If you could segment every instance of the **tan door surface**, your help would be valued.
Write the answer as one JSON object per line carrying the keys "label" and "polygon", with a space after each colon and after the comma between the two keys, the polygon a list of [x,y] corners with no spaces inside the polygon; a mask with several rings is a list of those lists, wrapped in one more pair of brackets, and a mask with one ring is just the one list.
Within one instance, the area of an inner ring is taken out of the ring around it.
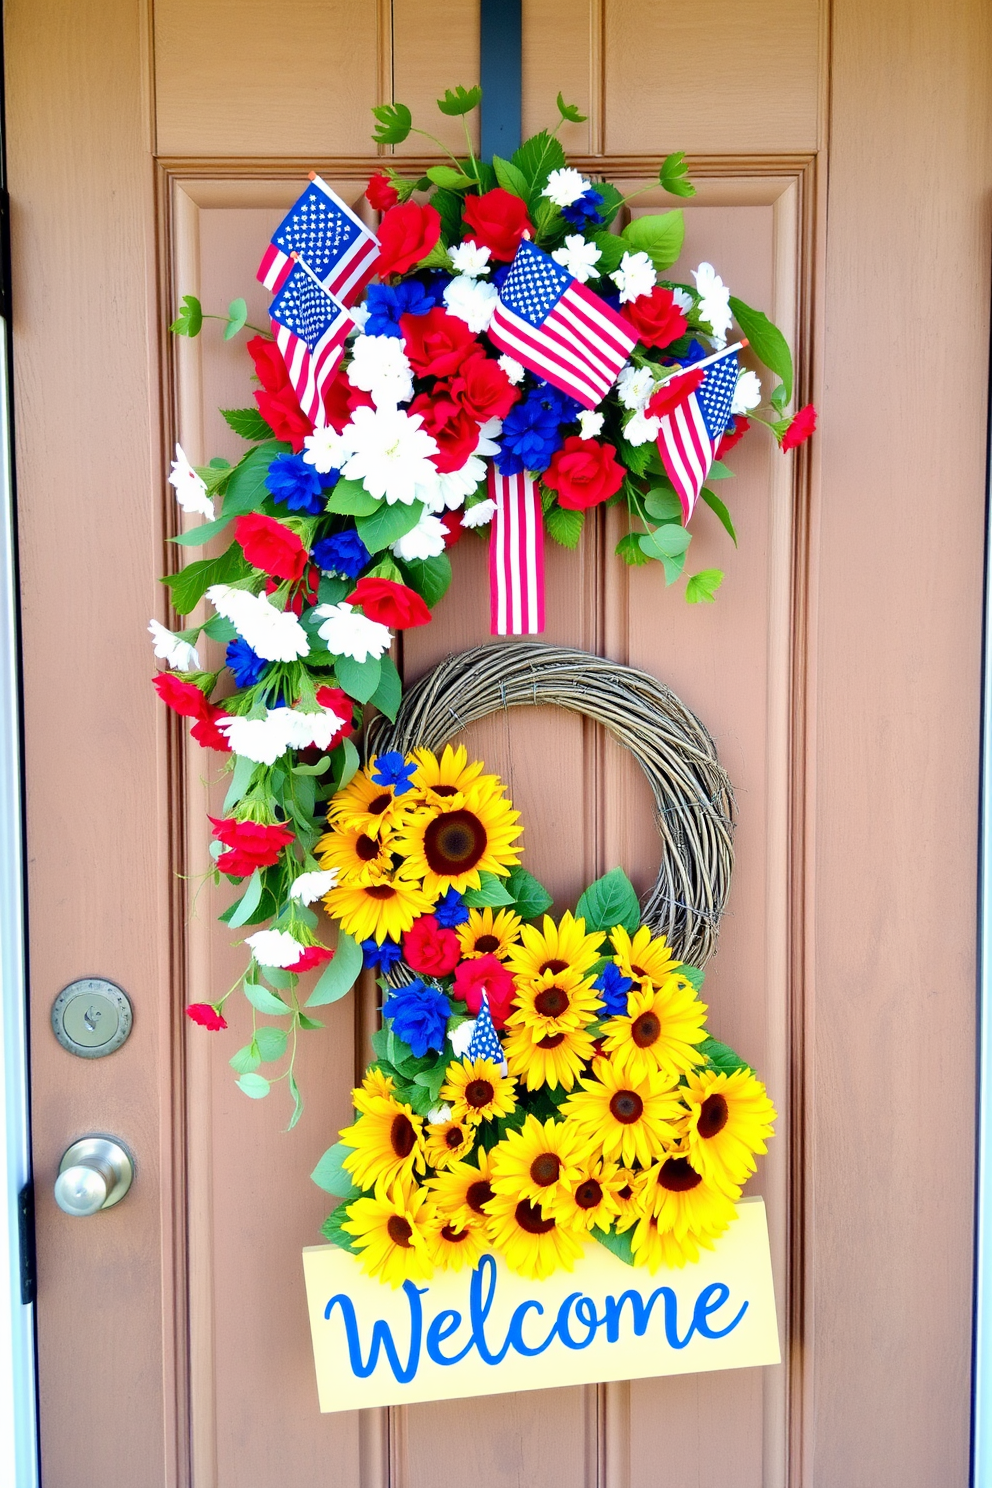
{"label": "tan door surface", "polygon": [[[740,297],[767,310],[797,345],[800,392],[821,408],[821,434],[797,459],[754,440],[735,455],[736,553],[707,510],[695,518],[694,565],[728,570],[717,604],[697,607],[614,558],[613,513],[589,522],[578,554],[549,549],[547,637],[646,668],[672,686],[712,730],[741,804],[736,882],[706,991],[713,1028],[757,1064],[783,1116],[756,1186],[769,1207],[785,1363],[778,1367],[320,1417],[313,1383],[299,1250],[315,1241],[326,1203],[307,1175],[344,1120],[376,1014],[370,987],[328,1010],[323,1032],[305,1036],[300,1072],[308,1109],[294,1133],[278,1100],[246,1102],[227,1068],[248,1008],[220,1036],[185,1027],[183,1004],[219,996],[237,975],[239,953],[214,917],[226,900],[195,888],[208,863],[204,810],[217,799],[211,759],[187,743],[153,697],[146,620],[166,615],[158,577],[176,516],[164,475],[177,436],[195,461],[238,448],[216,410],[250,402],[249,363],[238,342],[171,343],[164,327],[183,292],[216,309],[243,293],[256,323],[267,306],[253,273],[268,233],[312,166],[354,203],[376,163],[368,108],[393,96],[426,116],[444,88],[478,76],[476,1],[242,0],[11,0],[6,11],[7,120],[14,264],[15,404],[24,637],[41,1438],[45,1488],[504,1488],[934,1488],[968,1481],[978,720],[988,334],[992,71],[986,8],[977,0],[730,4],[730,0],[524,0],[524,132],[550,120],[559,88],[590,117],[562,133],[578,165],[635,189],[683,147],[697,182],[682,267],[710,258]],[[528,863],[565,908],[593,876],[620,862],[643,889],[657,866],[646,786],[593,725],[539,710],[492,718],[466,737],[508,781],[527,826]],[[137,1156],[137,1181],[121,1208],[82,1223],[56,1209],[51,1188],[63,1148],[91,1130],[120,1134]],[[52,1039],[49,1006],[65,983],[90,973],[120,981],[136,1007],[133,1037],[112,1059],[77,1061]],[[409,634],[400,660],[409,681],[446,653],[488,638],[486,548],[469,535],[453,550],[454,584],[429,628]]]}

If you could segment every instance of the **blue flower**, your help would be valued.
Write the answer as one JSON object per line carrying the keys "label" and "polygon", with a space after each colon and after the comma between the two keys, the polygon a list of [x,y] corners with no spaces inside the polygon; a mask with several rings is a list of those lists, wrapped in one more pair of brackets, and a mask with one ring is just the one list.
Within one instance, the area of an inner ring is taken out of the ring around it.
{"label": "blue flower", "polygon": [[226,663],[233,673],[238,687],[250,687],[259,681],[268,664],[266,660],[257,655],[245,640],[240,637],[228,644],[226,651]]}
{"label": "blue flower", "polygon": [[451,1011],[450,1002],[443,992],[417,979],[408,985],[392,991],[382,1006],[383,1016],[392,1020],[392,1032],[408,1044],[415,1057],[423,1057],[430,1048],[441,1052],[445,1045],[447,1024]]}
{"label": "blue flower", "polygon": [[376,784],[385,787],[393,787],[396,796],[402,796],[411,789],[410,778],[417,768],[416,763],[407,763],[403,754],[399,751],[393,750],[379,756],[371,777]]}
{"label": "blue flower", "polygon": [[500,453],[495,458],[500,472],[505,475],[516,474],[523,470],[539,472],[547,468],[555,451],[560,447],[562,440],[559,430],[559,415],[557,409],[546,408],[535,394],[540,390],[534,390],[525,401],[514,406],[504,420]]}
{"label": "blue flower", "polygon": [[702,359],[709,353],[694,337],[684,352],[677,354],[669,350],[665,351],[665,362],[672,362],[685,366]]}
{"label": "blue flower", "polygon": [[491,276],[491,282],[500,290],[511,269],[512,264],[505,264],[494,270]]}
{"label": "blue flower", "polygon": [[599,209],[603,206],[603,194],[590,186],[582,195],[569,205],[561,208],[561,214],[571,225],[580,230],[589,225],[600,226],[605,220]]}
{"label": "blue flower", "polygon": [[445,928],[455,928],[469,920],[469,912],[460,893],[451,887],[435,906],[433,913],[439,925]]}
{"label": "blue flower", "polygon": [[369,287],[366,298],[366,306],[370,312],[363,333],[368,336],[388,336],[401,339],[400,318],[403,314],[424,315],[435,305],[435,299],[418,280],[409,280],[394,287],[382,285],[373,285]]}
{"label": "blue flower", "polygon": [[390,970],[401,958],[402,953],[401,946],[387,937],[380,946],[374,939],[368,939],[361,942],[361,948],[363,952],[363,964],[366,969],[377,969],[384,973]]}
{"label": "blue flower", "polygon": [[528,396],[548,412],[554,413],[560,422],[571,423],[576,421],[583,406],[578,401],[546,381],[540,381]]}
{"label": "blue flower", "polygon": [[325,572],[341,574],[354,579],[370,561],[371,555],[355,529],[350,529],[320,540],[312,546],[312,559]]}
{"label": "blue flower", "polygon": [[325,504],[321,498],[324,478],[299,455],[280,455],[270,464],[265,483],[274,500],[278,503],[285,503],[291,511],[302,511],[312,515],[322,512]]}
{"label": "blue flower", "polygon": [[623,1016],[627,1014],[627,993],[633,982],[631,978],[625,977],[614,963],[610,961],[593,984],[596,989],[600,991],[604,1016]]}

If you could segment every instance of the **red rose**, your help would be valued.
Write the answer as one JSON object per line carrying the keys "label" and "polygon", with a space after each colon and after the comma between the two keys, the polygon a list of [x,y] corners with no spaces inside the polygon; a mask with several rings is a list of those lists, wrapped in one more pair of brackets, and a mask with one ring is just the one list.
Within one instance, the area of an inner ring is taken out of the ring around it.
{"label": "red rose", "polygon": [[422,206],[410,201],[401,205],[392,206],[384,215],[377,231],[380,254],[375,270],[381,279],[392,274],[404,274],[428,255],[440,239],[441,219],[436,209],[429,205]]}
{"label": "red rose", "polygon": [[226,1020],[221,1013],[210,1004],[193,1004],[186,1007],[185,1011],[193,1022],[211,1031],[226,1029],[228,1025]]}
{"label": "red rose", "polygon": [[385,578],[366,576],[359,580],[354,590],[348,597],[348,603],[361,606],[366,617],[395,629],[406,629],[429,623],[430,611],[421,597],[408,587]]}
{"label": "red rose", "polygon": [[521,396],[520,390],[512,384],[497,362],[480,351],[464,361],[450,383],[450,396],[481,424],[494,417],[505,418],[510,409]]}
{"label": "red rose", "polygon": [[454,545],[461,537],[465,530],[462,524],[462,511],[445,511],[440,518],[442,525],[446,528],[445,545],[446,549]]}
{"label": "red rose", "polygon": [[687,371],[664,384],[654,393],[647,406],[647,416],[663,418],[688,399],[692,392],[698,388],[704,379],[706,372],[700,369]]}
{"label": "red rose", "polygon": [[625,305],[623,313],[638,333],[642,342],[647,346],[666,347],[686,333],[687,323],[671,291],[661,286],[655,286],[650,295],[644,295]]}
{"label": "red rose", "polygon": [[396,205],[398,198],[398,192],[388,176],[381,174],[375,174],[370,179],[364,194],[372,208],[378,211],[383,212]]}
{"label": "red rose", "polygon": [[257,868],[271,866],[277,863],[282,849],[294,840],[295,834],[290,828],[277,824],[264,824],[251,821],[238,821],[232,818],[218,819],[210,817],[216,839],[230,849],[216,860],[221,871],[232,876],[249,876]]}
{"label": "red rose", "polygon": [[496,1028],[502,1029],[511,1009],[514,992],[514,980],[512,975],[494,955],[488,954],[461,963],[456,967],[454,982],[454,996],[465,1001],[470,1011],[477,1016],[481,1008],[483,990],[488,994],[489,1011]]}
{"label": "red rose", "polygon": [[451,399],[445,396],[439,385],[434,394],[420,393],[409,405],[409,413],[423,415],[422,429],[435,439],[438,445],[438,453],[430,457],[437,470],[442,474],[460,470],[474,452],[479,440],[479,425],[475,418]]}
{"label": "red rose", "polygon": [[722,459],[724,455],[734,448],[749,430],[750,422],[744,415],[734,415],[734,428],[732,432],[725,432],[722,437],[716,453],[716,458]]}
{"label": "red rose", "polygon": [[405,341],[405,351],[414,371],[421,376],[445,377],[457,371],[469,353],[469,348],[477,348],[478,343],[464,322],[436,305],[425,315],[403,315],[400,319],[400,328]]}
{"label": "red rose", "polygon": [[335,952],[322,946],[307,946],[295,963],[287,969],[295,974],[300,974],[322,966],[332,960]]}
{"label": "red rose", "polygon": [[464,203],[463,222],[468,230],[465,235],[479,246],[489,247],[493,259],[509,262],[513,259],[524,233],[533,230],[527,214],[527,204],[520,198],[500,188],[496,188],[480,196],[468,196]]}
{"label": "red rose", "polygon": [[288,373],[281,351],[274,340],[257,335],[246,343],[246,348],[253,361],[256,375],[266,392],[275,393],[290,385]]}
{"label": "red rose", "polygon": [[800,445],[808,439],[816,429],[817,421],[817,414],[814,406],[810,404],[805,406],[796,412],[791,421],[781,440],[781,448],[784,453]]}
{"label": "red rose", "polygon": [[303,577],[308,561],[307,551],[297,534],[275,519],[259,513],[252,513],[238,518],[235,527],[235,535],[249,563],[271,576],[295,582]]}
{"label": "red rose", "polygon": [[305,437],[313,432],[314,426],[312,422],[302,410],[292,386],[288,385],[278,392],[256,391],[254,396],[261,414],[277,439],[288,441],[297,454],[303,449]]}
{"label": "red rose", "polygon": [[339,433],[351,420],[352,414],[358,406],[373,406],[373,401],[370,394],[364,390],[353,387],[348,380],[346,374],[342,371],[336,376],[323,393],[323,404],[328,423]]}
{"label": "red rose", "polygon": [[451,929],[441,927],[434,915],[423,915],[416,919],[411,928],[403,937],[403,954],[407,963],[414,971],[434,976],[447,976],[454,970],[460,958],[461,952],[458,938]]}
{"label": "red rose", "polygon": [[190,728],[191,735],[202,747],[214,749],[219,752],[231,753],[231,745],[226,735],[218,726],[218,721],[231,716],[222,708],[204,701],[204,710],[197,722]]}
{"label": "red rose", "polygon": [[202,716],[206,699],[202,690],[194,684],[182,681],[171,672],[161,671],[153,677],[152,684],[161,699],[180,716],[198,718]]}
{"label": "red rose", "polygon": [[332,737],[335,744],[352,735],[354,731],[354,702],[339,687],[321,686],[316,691],[316,701],[321,707],[331,710],[340,718],[344,720],[340,729]]}
{"label": "red rose", "polygon": [[619,490],[624,477],[624,468],[615,460],[615,447],[577,436],[569,436],[555,455],[541,479],[548,488],[557,492],[559,504],[565,509],[584,510],[602,502]]}

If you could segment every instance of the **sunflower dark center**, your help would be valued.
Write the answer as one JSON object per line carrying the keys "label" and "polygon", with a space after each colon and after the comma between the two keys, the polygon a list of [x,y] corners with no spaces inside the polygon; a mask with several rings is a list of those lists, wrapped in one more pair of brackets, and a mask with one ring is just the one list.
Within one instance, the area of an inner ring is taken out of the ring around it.
{"label": "sunflower dark center", "polygon": [[539,968],[539,973],[550,972],[556,975],[568,969],[568,962],[558,959],[546,961]]}
{"label": "sunflower dark center", "polygon": [[570,1004],[570,999],[566,990],[559,986],[552,985],[539,992],[535,998],[534,1006],[536,1011],[543,1016],[552,1017],[558,1017],[566,1012]]}
{"label": "sunflower dark center", "polygon": [[416,1140],[415,1130],[408,1117],[401,1113],[394,1117],[390,1130],[390,1140],[395,1155],[401,1158],[406,1158],[413,1150]]}
{"label": "sunflower dark center", "polygon": [[713,1094],[703,1102],[697,1122],[697,1130],[700,1136],[705,1139],[711,1138],[718,1134],[726,1125],[729,1117],[728,1105],[724,1097],[719,1094]]}
{"label": "sunflower dark center", "polygon": [[495,1093],[493,1085],[488,1080],[479,1079],[468,1082],[465,1088],[465,1097],[468,1104],[477,1109],[483,1108],[493,1100]]}
{"label": "sunflower dark center", "polygon": [[657,1041],[661,1033],[661,1024],[657,1015],[652,1012],[644,1012],[635,1019],[631,1026],[631,1035],[636,1047],[643,1048],[649,1047]]}
{"label": "sunflower dark center", "polygon": [[369,836],[362,834],[357,839],[355,845],[356,854],[363,862],[367,862],[378,856],[380,849],[380,844]]}
{"label": "sunflower dark center", "polygon": [[445,1135],[444,1141],[446,1146],[451,1150],[457,1150],[463,1140],[463,1133],[461,1127],[450,1127]]}
{"label": "sunflower dark center", "polygon": [[633,1191],[630,1185],[628,1183],[618,1191],[618,1197],[626,1202],[633,1197]]}
{"label": "sunflower dark center", "polygon": [[601,1201],[603,1194],[602,1188],[598,1181],[592,1178],[588,1178],[581,1183],[575,1191],[575,1201],[579,1208],[586,1210],[595,1208]]}
{"label": "sunflower dark center", "polygon": [[633,975],[646,980],[650,975],[644,969],[637,965],[632,965],[630,969]]}
{"label": "sunflower dark center", "polygon": [[485,828],[477,816],[465,809],[440,815],[427,825],[424,835],[425,856],[432,871],[439,874],[453,874],[471,871],[484,855],[488,840]]}
{"label": "sunflower dark center", "polygon": [[442,1227],[440,1234],[444,1239],[452,1243],[460,1243],[467,1239],[469,1234],[468,1230],[459,1230],[449,1223]]}
{"label": "sunflower dark center", "polygon": [[393,1214],[387,1222],[387,1232],[390,1238],[395,1244],[405,1248],[410,1248],[412,1229],[411,1225],[403,1216]]}
{"label": "sunflower dark center", "polygon": [[469,1208],[481,1215],[485,1215],[484,1205],[494,1197],[494,1192],[488,1181],[480,1179],[472,1183],[468,1188],[465,1195],[465,1200]]}
{"label": "sunflower dark center", "polygon": [[397,891],[392,886],[385,884],[377,885],[367,886],[364,891],[368,896],[376,900],[386,900],[395,896]]}
{"label": "sunflower dark center", "polygon": [[670,1158],[662,1166],[658,1180],[659,1184],[668,1191],[681,1192],[692,1190],[702,1182],[701,1176],[694,1170],[686,1158]]}
{"label": "sunflower dark center", "polygon": [[642,1099],[636,1092],[628,1090],[619,1090],[612,1097],[609,1104],[610,1112],[617,1121],[623,1124],[631,1124],[635,1122],[641,1117],[644,1108]]}
{"label": "sunflower dark center", "polygon": [[455,786],[448,784],[442,784],[432,788],[435,795],[442,797],[451,797],[458,793]]}
{"label": "sunflower dark center", "polygon": [[554,1153],[542,1153],[530,1164],[530,1176],[538,1186],[547,1187],[557,1182],[561,1171],[561,1161]]}
{"label": "sunflower dark center", "polygon": [[375,815],[382,814],[392,803],[393,796],[389,791],[376,796],[370,802],[368,808],[368,814]]}
{"label": "sunflower dark center", "polygon": [[475,949],[485,954],[490,954],[499,949],[500,943],[499,939],[494,935],[488,934],[479,937],[475,942]]}
{"label": "sunflower dark center", "polygon": [[539,1207],[525,1200],[517,1204],[515,1211],[515,1218],[521,1229],[530,1234],[537,1235],[548,1234],[555,1226],[555,1219],[544,1217]]}
{"label": "sunflower dark center", "polygon": [[546,1050],[557,1048],[565,1041],[565,1034],[561,1032],[551,1034],[547,1035],[538,1041],[536,1047]]}

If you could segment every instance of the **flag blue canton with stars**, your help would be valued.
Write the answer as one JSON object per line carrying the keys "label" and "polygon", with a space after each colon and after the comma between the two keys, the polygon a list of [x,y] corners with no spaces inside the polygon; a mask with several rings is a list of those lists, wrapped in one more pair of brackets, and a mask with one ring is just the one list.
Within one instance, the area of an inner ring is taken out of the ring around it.
{"label": "flag blue canton with stars", "polygon": [[480,1010],[475,1021],[475,1027],[466,1053],[470,1060],[486,1059],[506,1070],[505,1060],[502,1046],[500,1042],[490,1014],[487,993],[483,990]]}
{"label": "flag blue canton with stars", "polygon": [[287,255],[297,252],[320,279],[325,279],[351,244],[363,234],[363,228],[319,187],[312,183],[294,205],[274,233],[271,241]]}
{"label": "flag blue canton with stars", "polygon": [[504,306],[535,327],[540,326],[573,281],[573,277],[546,254],[528,242],[523,241],[500,291],[500,298]]}
{"label": "flag blue canton with stars", "polygon": [[340,317],[350,324],[341,307],[319,286],[310,277],[302,267],[295,266],[270,308],[270,318],[291,332],[313,351],[330,326]]}
{"label": "flag blue canton with stars", "polygon": [[731,354],[712,365],[707,371],[705,379],[695,394],[708,432],[714,439],[722,436],[730,419],[730,411],[739,373],[737,354]]}

